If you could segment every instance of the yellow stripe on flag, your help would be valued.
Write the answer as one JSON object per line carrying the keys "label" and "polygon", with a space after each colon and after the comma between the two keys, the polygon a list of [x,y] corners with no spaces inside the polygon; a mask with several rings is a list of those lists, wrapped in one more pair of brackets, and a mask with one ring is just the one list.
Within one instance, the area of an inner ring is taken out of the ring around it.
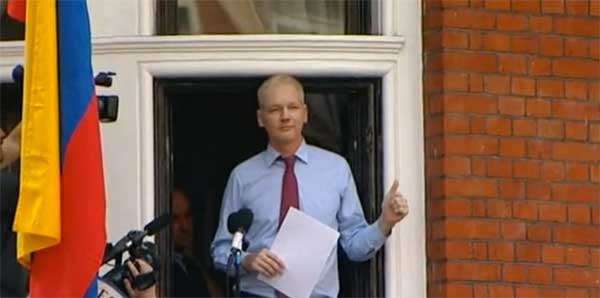
{"label": "yellow stripe on flag", "polygon": [[20,195],[13,228],[17,233],[17,257],[23,266],[30,267],[31,253],[60,243],[60,191],[59,110],[58,90],[56,0],[35,0],[27,1],[26,16],[24,96],[22,124],[21,159],[21,172]]}

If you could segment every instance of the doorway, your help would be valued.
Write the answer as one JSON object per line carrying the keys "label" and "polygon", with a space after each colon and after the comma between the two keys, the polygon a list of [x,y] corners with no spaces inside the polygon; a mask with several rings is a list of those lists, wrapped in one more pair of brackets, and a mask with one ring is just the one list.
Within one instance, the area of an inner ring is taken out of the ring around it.
{"label": "doorway", "polygon": [[[154,81],[155,97],[155,156],[156,214],[170,211],[171,192],[175,187],[184,188],[194,202],[194,209],[196,232],[196,255],[218,287],[224,287],[224,274],[211,269],[210,244],[217,226],[222,194],[230,172],[240,162],[265,149],[267,141],[266,133],[257,125],[255,112],[257,108],[256,91],[265,77],[250,78],[184,79],[158,79]],[[309,143],[340,154],[348,160],[353,172],[367,221],[372,222],[379,216],[382,195],[382,155],[380,78],[351,78],[312,77],[300,79],[304,86],[309,113],[309,121],[304,130],[305,140]],[[360,263],[351,263],[340,248],[340,297],[384,297],[384,251],[380,251],[373,259]],[[173,247],[171,233],[167,232],[160,236],[158,240],[162,260],[161,295],[171,296],[173,284],[170,267]]]}

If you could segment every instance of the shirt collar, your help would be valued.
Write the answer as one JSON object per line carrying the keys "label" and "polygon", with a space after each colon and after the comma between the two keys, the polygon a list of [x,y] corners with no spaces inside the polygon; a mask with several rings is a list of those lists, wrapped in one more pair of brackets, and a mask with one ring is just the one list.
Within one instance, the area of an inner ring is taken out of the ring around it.
{"label": "shirt collar", "polygon": [[[265,152],[265,161],[268,167],[272,166],[275,162],[281,155],[278,151],[276,151],[269,143]],[[308,163],[308,147],[304,140],[303,140],[300,146],[294,155],[295,155],[297,159],[306,164]]]}

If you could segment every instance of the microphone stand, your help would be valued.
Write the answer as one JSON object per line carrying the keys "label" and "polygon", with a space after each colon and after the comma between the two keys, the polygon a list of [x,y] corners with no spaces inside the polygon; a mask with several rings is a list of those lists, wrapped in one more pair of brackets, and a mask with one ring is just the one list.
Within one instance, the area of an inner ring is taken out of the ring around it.
{"label": "microphone stand", "polygon": [[230,290],[228,283],[229,283],[229,277],[227,273],[226,285],[227,291],[227,296],[230,297],[241,297],[240,280],[240,276],[241,254],[241,250],[232,247],[228,260],[227,272],[229,273],[231,265],[234,264],[234,282],[233,289],[234,291],[233,296],[231,296],[229,292]]}

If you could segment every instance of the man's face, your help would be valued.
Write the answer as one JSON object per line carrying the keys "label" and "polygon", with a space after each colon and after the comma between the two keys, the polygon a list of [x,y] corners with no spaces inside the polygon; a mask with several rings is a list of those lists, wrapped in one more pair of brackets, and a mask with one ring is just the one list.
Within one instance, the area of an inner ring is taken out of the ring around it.
{"label": "man's face", "polygon": [[307,106],[300,100],[298,91],[292,84],[284,84],[282,85],[274,85],[267,90],[266,96],[263,100],[262,105],[257,112],[259,126],[264,127],[269,137],[270,142],[276,144],[288,144],[298,142],[302,139],[302,130],[303,126],[307,121]]}
{"label": "man's face", "polygon": [[175,247],[177,251],[190,250],[193,248],[193,215],[188,198],[181,191],[175,191],[173,195],[172,210],[173,219],[172,226],[174,235]]}

